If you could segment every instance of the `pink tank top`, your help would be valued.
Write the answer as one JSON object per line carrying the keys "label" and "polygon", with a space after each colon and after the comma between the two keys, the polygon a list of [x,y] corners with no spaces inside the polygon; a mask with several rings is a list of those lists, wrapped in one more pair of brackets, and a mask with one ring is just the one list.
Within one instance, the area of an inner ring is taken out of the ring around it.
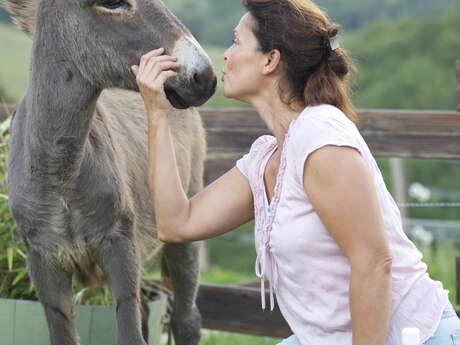
{"label": "pink tank top", "polygon": [[267,135],[261,136],[252,144],[250,152],[237,161],[236,165],[249,181],[254,199],[255,214],[256,274],[261,280],[262,309],[265,309],[264,283],[267,279],[270,291],[270,306],[273,311],[275,294],[281,312],[302,345],[352,345],[352,340],[349,295],[350,265],[346,256],[325,227],[309,200],[303,188],[303,171],[304,163],[310,153],[326,145],[347,146],[355,148],[361,154],[373,176],[393,260],[392,267],[392,310],[387,345],[400,345],[401,330],[406,327],[419,327],[423,343],[433,335],[441,318],[442,312],[448,301],[448,293],[439,281],[434,281],[428,276],[426,264],[421,261],[422,255],[403,231],[399,209],[387,189],[377,164],[368,147],[354,123],[340,110],[333,106],[324,104],[306,108],[290,125],[282,148],[281,159],[272,201],[268,205],[263,178],[264,170],[269,158],[277,146],[276,137]]}

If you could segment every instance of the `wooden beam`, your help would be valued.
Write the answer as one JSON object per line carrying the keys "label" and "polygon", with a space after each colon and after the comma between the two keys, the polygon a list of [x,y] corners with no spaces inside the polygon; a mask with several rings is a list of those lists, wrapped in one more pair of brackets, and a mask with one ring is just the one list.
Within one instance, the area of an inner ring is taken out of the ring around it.
{"label": "wooden beam", "polygon": [[[197,305],[202,317],[203,328],[224,331],[283,338],[293,334],[280,312],[276,304],[274,311],[270,313],[269,309],[262,311],[261,306],[261,302],[260,289],[258,288],[236,285],[226,285],[200,284],[197,297]],[[155,284],[161,284],[159,280],[153,279],[144,279]],[[266,293],[267,308],[269,308],[269,295],[267,290]]]}
{"label": "wooden beam", "polygon": [[460,111],[460,60],[457,60],[456,63],[456,67],[457,81],[457,85],[458,101],[457,110]]}
{"label": "wooden beam", "polygon": [[[363,109],[358,112],[360,120],[357,126],[373,154],[378,156],[429,158],[460,159],[460,113],[453,111],[425,111],[403,110],[371,110]],[[258,136],[269,133],[262,121],[253,109],[242,108],[238,109],[234,108],[221,109],[215,108],[201,108],[201,112],[207,132],[208,146],[210,150],[229,152],[247,152],[251,144]]]}
{"label": "wooden beam", "polygon": [[[198,293],[197,304],[200,311],[203,317],[203,328],[257,335],[261,335],[275,337],[286,337],[293,334],[280,312],[276,304],[273,313],[268,310],[262,312],[261,305],[260,289],[256,288],[235,286],[220,286],[216,285],[202,284]],[[269,301],[269,295],[266,291],[266,301]],[[267,303],[267,308],[269,308],[269,303]]]}
{"label": "wooden beam", "polygon": [[[360,109],[358,128],[373,154],[379,156],[426,158],[460,159],[460,112],[454,111],[378,110]],[[247,152],[252,142],[260,135],[269,134],[268,130],[253,108],[200,108],[204,124],[207,131],[208,149],[212,151],[232,152],[234,154],[227,157],[227,162],[222,155],[216,159],[210,157],[209,165],[231,167],[235,161],[235,152]],[[0,120],[12,112],[13,106],[0,106]],[[213,176],[220,175],[211,169],[209,175]]]}
{"label": "wooden beam", "polygon": [[204,179],[204,184],[208,185],[233,167],[235,166],[236,161],[244,155],[244,153],[208,153],[205,164]]}

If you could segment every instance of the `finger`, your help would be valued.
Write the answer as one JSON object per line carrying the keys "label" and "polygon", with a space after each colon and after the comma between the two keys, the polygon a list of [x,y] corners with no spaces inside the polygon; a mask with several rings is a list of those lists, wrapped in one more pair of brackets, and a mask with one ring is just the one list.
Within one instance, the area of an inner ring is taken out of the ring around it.
{"label": "finger", "polygon": [[152,66],[158,63],[169,61],[170,62],[176,62],[177,58],[170,56],[165,55],[163,56],[152,56],[147,60],[144,63],[143,69],[139,71],[139,73],[142,79],[143,74],[144,75],[149,74],[152,69]]}
{"label": "finger", "polygon": [[138,71],[139,71],[139,67],[138,65],[134,65],[130,67],[132,68],[131,69],[134,75],[137,77]]}
{"label": "finger", "polygon": [[155,56],[159,56],[164,52],[164,48],[161,47],[161,48],[156,49],[149,52],[143,55],[140,59],[139,70],[142,75],[142,73],[146,63],[148,62],[151,57]]}
{"label": "finger", "polygon": [[144,67],[144,73],[150,73],[150,72],[154,66],[161,63],[172,62],[177,62],[177,59],[169,56],[162,56],[160,57],[153,57],[148,61]]}
{"label": "finger", "polygon": [[153,64],[151,66],[147,66],[145,70],[146,76],[148,76],[148,80],[152,80],[153,81],[158,77],[161,72],[168,70],[175,70],[179,68],[180,64],[176,62],[168,61],[167,61],[159,63]]}
{"label": "finger", "polygon": [[160,73],[160,74],[156,80],[154,86],[157,89],[164,89],[164,85],[167,79],[177,76],[177,72],[171,71],[172,70],[168,70]]}

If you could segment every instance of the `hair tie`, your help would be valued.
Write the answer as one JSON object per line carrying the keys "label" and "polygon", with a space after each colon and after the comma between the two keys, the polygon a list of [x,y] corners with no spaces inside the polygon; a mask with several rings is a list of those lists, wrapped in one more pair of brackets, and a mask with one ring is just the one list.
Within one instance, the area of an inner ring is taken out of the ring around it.
{"label": "hair tie", "polygon": [[337,36],[334,37],[329,39],[329,44],[331,48],[331,50],[334,50],[340,48],[340,44]]}

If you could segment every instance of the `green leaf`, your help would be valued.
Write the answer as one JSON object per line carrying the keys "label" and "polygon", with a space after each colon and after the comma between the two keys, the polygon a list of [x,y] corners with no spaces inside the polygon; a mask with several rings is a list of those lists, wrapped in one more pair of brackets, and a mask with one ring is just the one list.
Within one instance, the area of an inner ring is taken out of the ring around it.
{"label": "green leaf", "polygon": [[7,119],[0,124],[0,133],[2,133],[2,134],[6,132],[10,127],[11,121],[11,117],[10,115]]}
{"label": "green leaf", "polygon": [[13,268],[13,263],[14,249],[12,248],[7,248],[7,252],[8,270],[11,272]]}
{"label": "green leaf", "polygon": [[23,270],[21,271],[20,271],[12,283],[12,286],[14,286],[27,274],[27,270]]}

